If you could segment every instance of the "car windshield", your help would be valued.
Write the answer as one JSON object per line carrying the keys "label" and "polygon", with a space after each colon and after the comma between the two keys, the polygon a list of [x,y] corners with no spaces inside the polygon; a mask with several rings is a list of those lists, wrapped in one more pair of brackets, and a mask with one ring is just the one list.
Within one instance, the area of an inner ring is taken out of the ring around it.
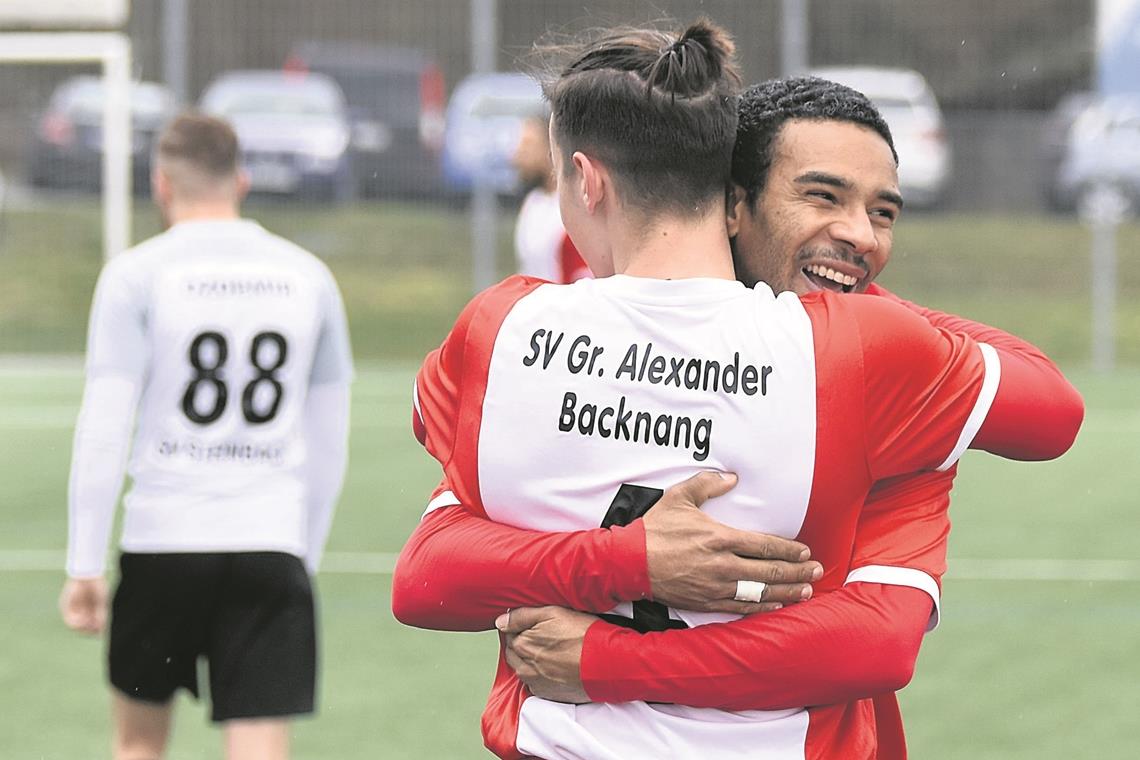
{"label": "car windshield", "polygon": [[877,96],[872,99],[875,106],[881,111],[911,111],[917,104],[910,100],[901,97],[881,96]]}
{"label": "car windshield", "polygon": [[[160,86],[150,83],[133,83],[131,87],[131,111],[135,117],[159,117],[173,110],[173,99],[169,92]],[[63,102],[63,107],[74,113],[101,113],[105,100],[104,93],[105,89],[101,80],[91,80],[82,82],[69,89]]]}
{"label": "car windshield", "polygon": [[349,104],[364,109],[370,113],[397,121],[406,121],[413,124],[418,122],[420,107],[420,88],[418,76],[414,73],[390,72],[377,72],[355,69],[336,69],[324,68],[323,72],[333,77],[341,87]]}
{"label": "car windshield", "polygon": [[471,109],[471,116],[482,119],[506,116],[506,117],[523,118],[534,115],[536,111],[536,98],[533,94],[510,96],[512,95],[491,95],[487,94],[477,99]]}
{"label": "car windshield", "polygon": [[340,113],[341,105],[337,93],[327,88],[298,83],[272,82],[224,83],[208,94],[204,100],[204,108],[210,112],[230,117],[253,114],[271,115],[335,116]]}

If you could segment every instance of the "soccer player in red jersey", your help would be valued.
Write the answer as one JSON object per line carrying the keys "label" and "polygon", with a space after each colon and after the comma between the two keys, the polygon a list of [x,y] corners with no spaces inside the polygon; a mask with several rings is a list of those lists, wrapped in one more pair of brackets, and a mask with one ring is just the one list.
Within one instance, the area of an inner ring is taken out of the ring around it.
{"label": "soccer player in red jersey", "polygon": [[[1022,441],[1011,434],[1009,421],[1017,416],[1013,392],[1062,390],[1049,425],[1022,419],[1019,436],[1053,438],[1028,456],[1052,456],[1067,447],[1081,416],[1079,399],[1042,356],[1038,375],[1018,372],[1019,353],[1040,356],[1031,348],[993,330],[990,354],[1001,368],[1000,382],[992,369],[981,370],[982,386],[996,384],[988,418],[980,403],[988,392],[980,390],[946,458],[927,465],[942,470],[925,485],[886,479],[886,471],[840,474],[851,447],[878,433],[897,446],[903,429],[919,419],[911,416],[903,427],[884,430],[882,419],[854,402],[847,387],[877,371],[871,362],[858,366],[829,359],[844,343],[882,346],[908,312],[888,311],[843,335],[842,320],[822,319],[817,308],[837,317],[838,300],[805,297],[814,332],[816,429],[807,507],[796,531],[785,531],[811,544],[828,571],[816,585],[824,594],[810,604],[725,625],[640,634],[595,621],[593,617],[547,610],[510,615],[506,662],[515,666],[535,695],[521,689],[502,665],[484,724],[488,744],[505,756],[515,752],[553,753],[543,741],[555,735],[571,756],[655,756],[654,741],[663,741],[672,752],[687,741],[711,754],[730,752],[733,745],[810,756],[885,756],[883,742],[876,743],[872,706],[858,697],[893,688],[908,678],[921,636],[937,607],[937,578],[944,562],[945,506],[939,499],[919,498],[949,484],[954,459],[968,443],[1011,455],[1027,455]],[[668,526],[659,506],[626,528],[548,536],[496,526],[480,535],[479,558],[463,565],[480,571],[424,574],[441,556],[430,546],[435,537],[464,535],[468,540],[491,524],[468,521],[461,511],[445,509],[428,516],[400,560],[393,603],[402,620],[435,627],[485,627],[489,608],[549,602],[596,611],[650,594],[658,601],[668,601],[658,587],[671,587],[669,577],[654,579],[652,521]],[[583,485],[560,481],[567,461],[546,463],[543,473],[554,478],[538,485],[549,492],[549,504],[538,506],[535,492],[496,482],[512,469],[499,462],[511,437],[496,439],[496,430],[511,430],[508,412],[497,407],[511,372],[495,372],[528,301],[539,303],[560,297],[516,283],[474,305],[440,354],[430,359],[420,377],[416,418],[421,438],[444,463],[452,484],[474,481],[432,501],[434,506],[456,503],[457,497],[475,510],[516,525],[565,530],[572,511],[558,500]],[[892,149],[872,128],[835,118],[838,132],[827,137],[839,146],[837,163],[813,158],[807,171],[793,171],[785,188],[775,170],[767,194],[784,204],[782,217],[785,245],[798,245],[816,258],[797,266],[802,282],[772,282],[806,291],[805,283],[851,289],[867,285],[889,256],[890,230],[899,207]],[[767,395],[764,381],[788,374],[774,363],[760,365],[728,363],[668,357],[657,383],[707,393],[710,381]],[[612,201],[622,183],[591,185],[589,152],[573,152],[574,168],[565,173],[583,193],[583,205],[568,204],[583,236],[603,269],[623,251],[617,244],[608,249],[603,240],[615,231],[613,209],[598,201],[590,208],[592,190],[610,188]],[[570,375],[607,369],[596,344],[583,354],[585,331],[575,338],[579,352],[558,345],[565,333],[541,327],[533,332],[522,365],[557,369],[561,361]],[[594,404],[567,391],[558,410],[558,431],[575,435],[619,438],[623,405]],[[714,419],[723,430],[722,418],[646,414],[648,424],[675,426],[652,438],[658,447],[688,445],[695,461],[706,463],[720,451],[710,435]],[[779,462],[781,475],[797,458],[787,449],[765,450],[766,437],[791,447],[804,420],[790,419],[772,426],[780,435],[754,430],[756,440],[739,441],[740,455],[768,455]],[[654,382],[651,346],[634,342],[617,364],[617,375],[633,382]],[[907,445],[922,447],[958,427],[950,396],[922,411],[931,415],[930,428]],[[869,474],[879,481],[869,503],[853,514],[823,506],[847,493],[854,480]],[[890,387],[911,369],[905,362],[884,375],[886,382],[861,389],[886,406],[879,413],[890,417],[905,395]],[[431,581],[424,598],[449,585],[475,590],[480,600],[465,604],[444,591],[433,615],[411,589],[420,578]],[[703,622],[697,614],[669,613],[662,624],[644,604],[629,609],[634,625],[646,630],[675,627],[668,621]],[[488,374],[476,412],[465,381],[457,400],[451,394],[456,366]],[[571,679],[549,679],[555,669],[533,667],[561,663],[546,659],[542,645],[570,643]],[[645,493],[622,487],[602,522],[644,508]],[[698,294],[680,289],[652,306],[693,310]],[[506,582],[492,591],[496,557],[516,549],[521,553],[501,563],[530,574],[495,578]],[[635,301],[672,285],[614,285],[618,296]],[[763,204],[745,207],[731,223],[766,221]],[[836,433],[852,421],[843,417],[862,416],[867,427],[855,440]],[[526,445],[536,448],[518,457],[526,462],[543,449],[543,432],[537,424]],[[563,701],[593,701],[593,706],[567,714],[542,695]],[[745,527],[764,528],[726,506],[718,516]],[[525,408],[532,392],[522,378],[512,401]],[[633,471],[654,469],[636,454],[621,462]],[[550,569],[568,570],[577,561],[584,570],[559,582]],[[786,167],[789,152],[785,133],[778,156]],[[489,352],[474,327],[492,332]],[[758,478],[755,469],[741,478],[742,489]],[[707,419],[710,433],[701,443],[700,424]],[[731,584],[721,582],[719,595],[732,596]],[[673,702],[667,708],[630,700]],[[828,116],[801,117],[810,126]],[[1013,374],[1006,372],[1007,354],[1013,354]],[[568,444],[569,462],[581,456]],[[618,463],[590,461],[595,469]],[[805,711],[801,705],[835,703]],[[737,239],[737,263],[740,268],[741,240]],[[473,435],[468,450],[458,444]],[[978,347],[959,335],[962,346]],[[436,418],[454,414],[451,424]],[[720,708],[711,716],[699,708]],[[773,510],[783,499],[766,501]],[[682,416],[689,424],[681,436]],[[619,271],[631,272],[628,260]],[[803,241],[791,239],[810,231]]]}

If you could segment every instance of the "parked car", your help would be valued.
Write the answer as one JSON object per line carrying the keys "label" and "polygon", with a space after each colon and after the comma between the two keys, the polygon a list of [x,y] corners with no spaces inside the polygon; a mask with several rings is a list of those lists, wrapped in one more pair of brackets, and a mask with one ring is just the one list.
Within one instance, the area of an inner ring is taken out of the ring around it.
{"label": "parked car", "polygon": [[492,73],[471,75],[462,81],[453,92],[447,110],[443,157],[443,172],[448,188],[455,192],[470,192],[477,176],[483,178],[497,191],[504,194],[516,193],[519,188],[519,179],[511,160],[520,137],[522,122],[528,117],[543,113],[544,108],[540,85],[532,78],[522,73]]}
{"label": "parked car", "polygon": [[208,86],[201,98],[201,111],[225,118],[233,125],[241,147],[243,164],[249,174],[253,193],[292,195],[332,200],[347,200],[355,197],[356,181],[350,150],[350,127],[343,94],[332,79],[320,74],[289,73],[277,70],[239,70],[223,74]]}
{"label": "parked car", "polygon": [[[29,150],[27,168],[28,181],[33,185],[43,187],[97,189],[101,186],[102,173],[104,82],[100,77],[83,75],[65,79],[54,91],[44,112],[40,115]],[[174,112],[177,104],[171,91],[158,83],[138,81],[132,83],[130,93],[131,126],[132,180],[135,190],[141,192],[148,189],[152,146],[157,133]]]}
{"label": "parked car", "polygon": [[1056,178],[1067,149],[1069,133],[1073,125],[1083,112],[1095,103],[1097,96],[1093,91],[1081,90],[1065,94],[1049,114],[1042,126],[1041,135],[1041,154],[1044,175],[1051,179],[1043,187],[1046,202],[1053,210],[1065,210],[1065,200],[1058,197]]}
{"label": "parked car", "polygon": [[1065,152],[1057,171],[1054,196],[1060,207],[1069,210],[1080,209],[1103,187],[1108,186],[1118,193],[1133,212],[1140,210],[1140,96],[1116,96],[1097,101],[1086,108],[1074,122],[1068,133]]}
{"label": "parked car", "polygon": [[889,125],[899,158],[899,179],[901,191],[908,207],[929,207],[937,204],[946,189],[951,167],[951,152],[946,138],[941,111],[929,85],[920,73],[909,69],[874,67],[834,67],[815,69],[811,74],[846,85],[863,93],[873,102]]}
{"label": "parked car", "polygon": [[352,129],[351,148],[359,189],[365,194],[416,197],[431,197],[441,194],[440,154],[444,133],[445,86],[441,69],[430,55],[421,50],[359,43],[312,41],[296,44],[285,63],[286,71],[321,73],[335,80],[344,93]]}

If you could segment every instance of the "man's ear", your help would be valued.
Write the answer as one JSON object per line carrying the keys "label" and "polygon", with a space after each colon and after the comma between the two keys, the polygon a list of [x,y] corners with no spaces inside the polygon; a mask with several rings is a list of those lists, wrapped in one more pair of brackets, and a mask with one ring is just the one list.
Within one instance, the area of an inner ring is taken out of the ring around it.
{"label": "man's ear", "polygon": [[571,158],[578,175],[578,189],[582,196],[583,205],[590,214],[594,213],[599,204],[604,200],[610,185],[609,173],[604,166],[582,152],[575,152]]}
{"label": "man's ear", "polygon": [[745,212],[747,207],[747,194],[743,188],[735,183],[731,183],[726,194],[726,228],[728,236],[733,239],[738,233],[742,216]]}
{"label": "man's ear", "polygon": [[243,168],[239,168],[235,177],[235,184],[236,200],[239,205],[243,202],[250,190],[251,186],[251,180],[248,172]]}

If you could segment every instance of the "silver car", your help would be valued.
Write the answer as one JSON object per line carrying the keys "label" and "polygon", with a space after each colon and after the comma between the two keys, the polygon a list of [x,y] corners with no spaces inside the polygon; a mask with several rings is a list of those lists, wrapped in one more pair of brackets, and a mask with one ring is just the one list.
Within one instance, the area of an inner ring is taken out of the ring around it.
{"label": "silver car", "polygon": [[349,201],[355,194],[356,185],[350,151],[350,124],[342,92],[333,80],[321,74],[287,72],[275,70],[246,70],[225,73],[210,85],[201,98],[200,107],[204,112],[227,119],[237,134],[253,192]]}
{"label": "silver car", "polygon": [[1096,101],[1089,105],[1074,122],[1068,132],[1064,154],[1058,168],[1055,185],[1055,198],[1061,208],[1082,210],[1095,195],[1107,187],[1113,191],[1135,212],[1140,209],[1140,96],[1119,96]]}
{"label": "silver car", "polygon": [[941,111],[933,93],[926,80],[919,72],[909,69],[877,67],[835,67],[814,69],[811,74],[848,86],[863,93],[873,102],[889,125],[899,158],[899,183],[907,207],[929,207],[937,204],[945,191],[951,168],[951,151],[946,138]]}

